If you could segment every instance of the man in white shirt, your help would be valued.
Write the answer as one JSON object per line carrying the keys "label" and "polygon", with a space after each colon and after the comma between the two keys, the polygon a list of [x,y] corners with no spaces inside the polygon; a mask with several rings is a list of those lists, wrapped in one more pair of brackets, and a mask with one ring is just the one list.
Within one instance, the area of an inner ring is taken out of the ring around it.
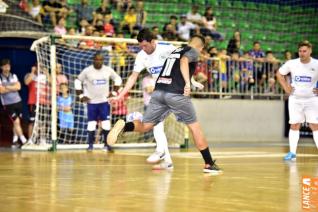
{"label": "man in white shirt", "polygon": [[[107,136],[109,132],[111,126],[110,121],[110,104],[108,103],[109,89],[110,85],[109,82],[111,78],[114,82],[115,89],[119,87],[122,83],[121,77],[111,68],[107,66],[103,65],[104,61],[104,57],[102,54],[98,53],[94,55],[93,61],[93,65],[88,66],[80,73],[75,81],[75,87],[77,94],[83,102],[87,102],[88,124],[87,123],[88,137],[88,145],[89,143],[88,151],[93,151],[93,144],[95,140],[95,134],[97,123],[97,121],[101,121],[102,133],[103,133],[105,145],[104,150],[107,151],[111,151],[111,147],[107,144]],[[85,94],[83,92],[82,87],[83,83]]]}
{"label": "man in white shirt", "polygon": [[[149,29],[145,28],[140,31],[137,38],[139,45],[142,50],[137,54],[135,61],[134,68],[132,73],[129,77],[124,88],[117,97],[111,101],[116,101],[124,97],[125,94],[133,87],[136,82],[141,71],[145,69],[150,73],[155,80],[157,79],[164,63],[166,59],[172,51],[176,49],[173,45],[167,43],[157,42],[155,40],[155,36]],[[157,169],[169,169],[173,168],[172,160],[169,152],[167,140],[166,136],[164,132],[164,122],[161,122],[154,127],[154,135],[157,145],[155,152],[147,158],[147,162],[152,163],[157,163],[163,160],[163,162],[153,168]]]}
{"label": "man in white shirt", "polygon": [[[296,160],[296,151],[300,135],[299,131],[302,123],[307,122],[313,132],[313,136],[315,143],[318,149],[318,88],[317,90],[318,82],[318,60],[311,57],[312,49],[312,45],[308,41],[299,42],[298,48],[299,58],[287,61],[279,70],[276,75],[279,82],[284,90],[289,96],[288,103],[290,122],[289,141],[290,151],[284,158],[284,160]],[[291,85],[285,78],[285,76],[290,73],[291,75]]]}

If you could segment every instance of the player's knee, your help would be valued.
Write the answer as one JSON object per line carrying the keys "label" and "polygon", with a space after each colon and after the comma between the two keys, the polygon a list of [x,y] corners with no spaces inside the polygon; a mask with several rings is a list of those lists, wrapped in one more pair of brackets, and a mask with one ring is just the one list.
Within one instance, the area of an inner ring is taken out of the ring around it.
{"label": "player's knee", "polygon": [[105,120],[101,122],[102,129],[105,130],[110,130],[111,126],[110,120]]}
{"label": "player's knee", "polygon": [[95,121],[89,121],[87,125],[87,130],[90,131],[95,131],[96,129],[97,122]]}
{"label": "player's knee", "polygon": [[300,130],[301,124],[299,123],[295,124],[291,124],[290,127],[291,130]]}
{"label": "player's knee", "polygon": [[309,123],[309,126],[312,131],[318,131],[318,124]]}

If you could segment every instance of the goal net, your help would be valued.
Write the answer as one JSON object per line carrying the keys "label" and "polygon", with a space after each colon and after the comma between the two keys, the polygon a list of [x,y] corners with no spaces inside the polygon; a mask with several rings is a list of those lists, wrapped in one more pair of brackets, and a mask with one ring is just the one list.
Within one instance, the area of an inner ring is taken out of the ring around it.
{"label": "goal net", "polygon": [[[27,145],[22,148],[27,149],[47,149],[57,144],[57,149],[82,149],[87,148],[87,105],[78,99],[74,86],[74,82],[77,77],[84,68],[92,64],[93,60],[93,55],[98,52],[104,54],[104,64],[113,68],[121,77],[124,85],[133,69],[136,53],[140,50],[137,41],[133,39],[107,38],[75,36],[63,36],[63,38],[45,37],[34,42],[31,49],[36,51],[38,71],[36,115],[32,138],[34,145]],[[127,94],[123,100],[115,104],[111,105],[111,121],[113,125],[119,119],[123,119],[130,118],[144,112],[143,90],[142,81],[144,77],[147,77],[147,71],[144,70],[132,90]],[[60,86],[66,82],[72,102],[72,112],[74,119],[74,126],[68,129],[60,127],[61,121],[58,115],[59,108],[58,103],[60,92]],[[147,147],[155,146],[153,132],[143,134],[139,133],[126,133],[121,137],[115,145],[115,147]],[[185,128],[183,124],[177,122],[174,116],[170,115],[165,121],[165,132],[170,146],[178,147],[184,143],[185,137]],[[103,147],[100,125],[96,131],[96,139],[94,147]],[[113,84],[110,84],[110,91],[113,91]],[[178,42],[172,45],[178,45]]]}

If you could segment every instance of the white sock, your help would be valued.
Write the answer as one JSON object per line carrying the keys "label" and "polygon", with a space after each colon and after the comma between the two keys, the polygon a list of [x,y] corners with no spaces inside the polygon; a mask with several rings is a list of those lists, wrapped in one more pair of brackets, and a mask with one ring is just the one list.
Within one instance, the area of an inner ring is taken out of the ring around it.
{"label": "white sock", "polygon": [[164,122],[160,122],[154,127],[153,131],[157,146],[156,149],[157,152],[165,153],[165,157],[164,161],[170,163],[172,163],[171,157],[169,152],[167,139],[165,134],[164,131]]}
{"label": "white sock", "polygon": [[18,137],[20,138],[20,139],[23,144],[27,142],[27,140],[24,135],[22,135]]}
{"label": "white sock", "polygon": [[318,150],[318,131],[313,131],[313,138],[317,148]]}
{"label": "white sock", "polygon": [[296,154],[297,147],[300,135],[300,131],[298,130],[294,130],[290,129],[289,132],[289,140],[290,152],[291,152],[295,154]]}
{"label": "white sock", "polygon": [[18,136],[14,134],[13,137],[13,143],[17,142],[18,140]]}

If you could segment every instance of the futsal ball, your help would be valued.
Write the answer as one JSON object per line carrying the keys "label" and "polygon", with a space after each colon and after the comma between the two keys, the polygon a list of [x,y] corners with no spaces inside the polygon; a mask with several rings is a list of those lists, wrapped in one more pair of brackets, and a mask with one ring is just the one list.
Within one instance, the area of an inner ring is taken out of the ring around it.
{"label": "futsal ball", "polygon": [[129,122],[131,122],[135,120],[139,120],[142,121],[143,117],[142,113],[138,112],[131,112],[133,113],[129,113],[126,117],[126,121]]}

